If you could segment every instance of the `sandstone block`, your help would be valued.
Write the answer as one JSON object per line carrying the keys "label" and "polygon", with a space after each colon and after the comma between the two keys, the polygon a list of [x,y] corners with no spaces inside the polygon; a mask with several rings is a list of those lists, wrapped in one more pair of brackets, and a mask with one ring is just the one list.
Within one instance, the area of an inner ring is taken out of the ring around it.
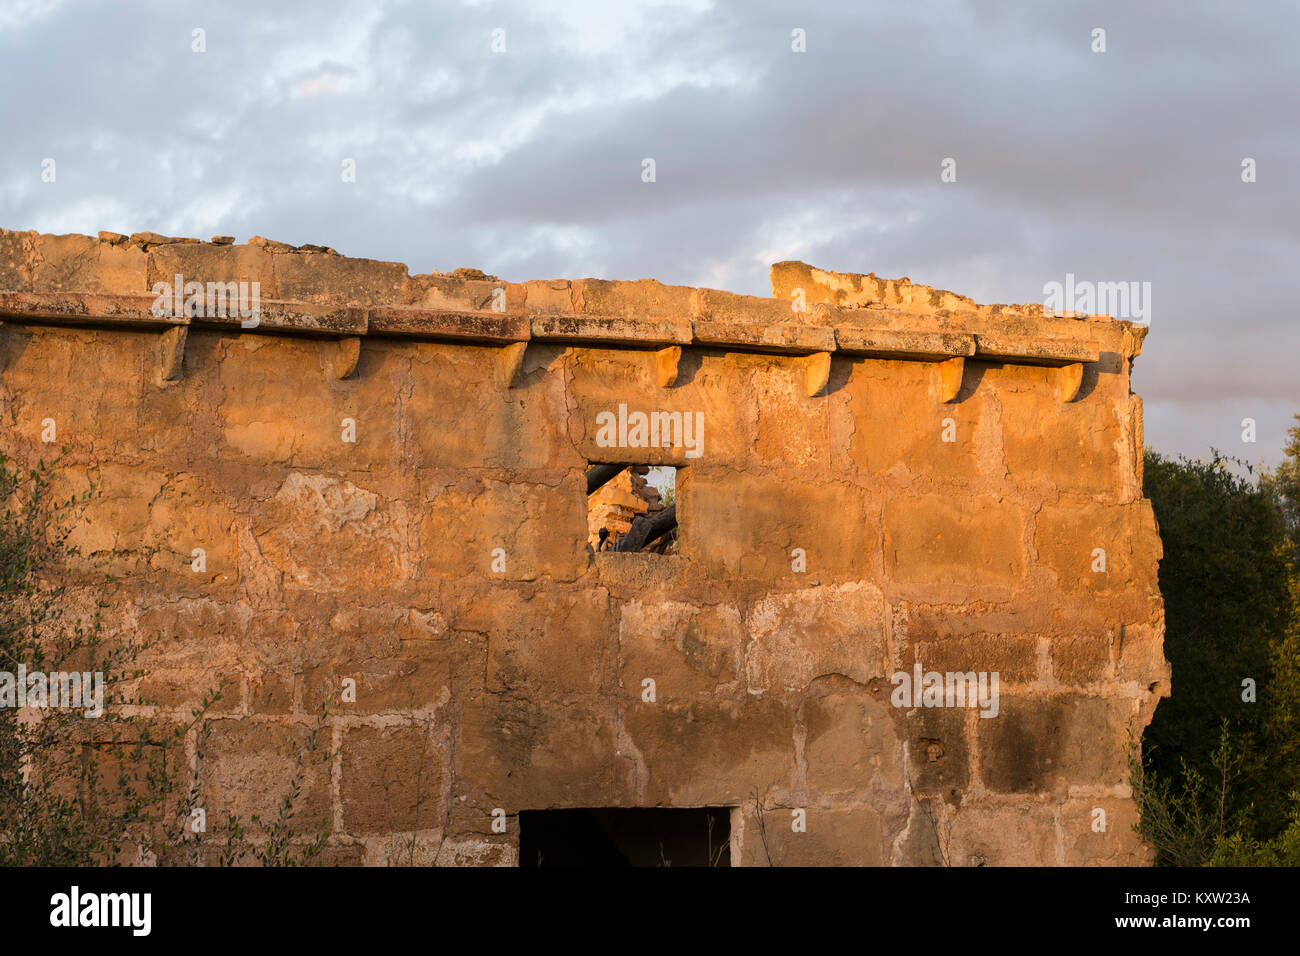
{"label": "sandstone block", "polygon": [[[711,575],[801,582],[800,573],[794,571],[796,547],[804,551],[808,576],[866,577],[878,564],[878,522],[876,507],[863,489],[842,483],[792,488],[788,482],[698,469],[680,495],[679,516],[685,530],[681,549],[688,557],[701,562]],[[834,535],[825,533],[824,520],[834,514],[837,525]]]}
{"label": "sandstone block", "polygon": [[750,637],[746,652],[746,668],[750,693],[777,693],[802,690],[819,677],[840,674],[861,685],[885,675],[885,638],[889,611],[879,590],[867,583],[840,585],[770,595],[754,605],[745,618]]}
{"label": "sandstone block", "polygon": [[657,698],[661,701],[698,698],[727,693],[727,688],[739,688],[743,677],[743,648],[745,637],[739,609],[728,606],[700,608],[680,602],[645,604],[635,601],[622,605],[618,635],[620,680],[623,693],[633,700],[641,698],[644,679],[655,680]]}
{"label": "sandstone block", "polygon": [[1098,746],[1098,741],[1124,741],[1129,703],[1122,699],[1115,700],[1071,695],[1053,695],[1044,697],[1002,699],[998,717],[980,720],[977,727],[980,755],[980,774],[986,788],[1003,793],[1044,793],[1059,788],[1061,782],[1114,785],[1127,778],[1127,755],[1124,745]]}
{"label": "sandstone block", "polygon": [[293,780],[301,773],[302,790],[294,809],[294,827],[299,833],[310,835],[331,823],[329,751],[330,737],[328,729],[321,730],[315,751],[309,745],[310,727],[245,720],[221,719],[213,722],[212,734],[205,745],[201,792],[210,832],[232,815],[238,817],[246,832],[254,836],[274,825]]}
{"label": "sandstone block", "polygon": [[1151,848],[1134,840],[1133,827],[1138,819],[1137,806],[1132,800],[1107,797],[1070,799],[1061,810],[1061,828],[1064,844],[1065,866],[1150,866],[1154,861],[1154,853]]}
{"label": "sandstone block", "polygon": [[894,659],[893,668],[910,673],[919,659],[924,671],[955,672],[982,671],[999,673],[1001,682],[1032,682],[1038,679],[1038,638],[1034,635],[1005,630],[989,631],[978,629],[982,627],[1008,627],[1009,622],[993,619],[982,620],[979,615],[945,613],[937,609],[922,608],[910,612],[903,622],[895,621]]}
{"label": "sandstone block", "polygon": [[[1098,396],[1063,405],[1052,392],[1045,373],[1039,372],[1043,385],[1032,390],[1007,391],[999,395],[1006,466],[1013,481],[1024,484],[1038,483],[1070,493],[1108,496],[1112,499],[1128,500],[1134,493],[1134,482],[1125,474],[1124,435],[1116,404]],[[1076,440],[1065,444],[1053,437],[1063,432],[1076,436]]]}
{"label": "sandstone block", "polygon": [[341,790],[344,830],[353,835],[421,830],[439,826],[444,815],[445,758],[436,727],[432,723],[416,722],[407,725],[382,727],[359,727],[348,730],[343,739]]}
{"label": "sandstone block", "polygon": [[1056,851],[1057,839],[1052,810],[1046,806],[1028,805],[1015,807],[987,807],[965,806],[956,814],[952,823],[947,852],[947,864],[951,866],[1031,866],[1054,865],[1057,861]]}
{"label": "sandstone block", "polygon": [[1150,502],[1145,500],[1124,507],[1106,506],[1086,500],[1064,500],[1060,505],[1045,505],[1036,518],[1036,543],[1039,559],[1057,574],[1060,588],[1066,591],[1083,591],[1101,594],[1124,592],[1146,595],[1158,592],[1157,572],[1161,549]]}
{"label": "sandstone block", "polygon": [[808,785],[823,794],[836,792],[866,790],[873,784],[890,787],[902,788],[902,747],[888,701],[863,693],[837,693],[807,699],[799,711],[806,730],[804,747]]}
{"label": "sandstone block", "polygon": [[886,564],[893,579],[901,583],[935,585],[961,589],[982,586],[1013,586],[1023,577],[1025,566],[1022,513],[1014,503],[986,497],[968,499],[931,495],[890,500],[884,510]]}
{"label": "sandstone block", "polygon": [[617,745],[613,709],[587,701],[534,701],[485,693],[464,705],[456,763],[457,788],[487,813],[499,806],[511,815],[526,808],[623,806],[630,798],[630,788],[617,777],[616,764]]}
{"label": "sandstone block", "polygon": [[638,704],[629,707],[623,719],[629,744],[623,751],[635,758],[638,805],[697,806],[739,805],[754,792],[762,794],[775,787],[790,788],[794,775],[793,716],[788,706],[778,701],[753,698],[744,701]]}
{"label": "sandstone block", "polygon": [[391,501],[353,483],[326,475],[291,471],[272,499],[256,505],[251,529],[261,556],[281,575],[284,587],[317,593],[399,585],[414,573],[415,550],[414,531],[405,500]]}
{"label": "sandstone block", "polygon": [[970,784],[970,749],[968,744],[970,715],[966,710],[954,708],[941,709],[918,708],[907,713],[901,721],[907,742],[907,769],[913,791],[923,794],[934,794],[950,804],[959,805]]}
{"label": "sandstone block", "polygon": [[878,866],[886,862],[880,815],[870,806],[844,808],[804,808],[806,829],[800,833],[793,830],[792,807],[772,807],[764,810],[761,827],[756,815],[750,811],[745,822],[745,837],[742,866]]}
{"label": "sandstone block", "polygon": [[1082,685],[1104,680],[1109,676],[1115,636],[1103,631],[1087,631],[1054,636],[1050,640],[1050,654],[1054,679],[1063,684]]}
{"label": "sandstone block", "polygon": [[996,476],[1001,457],[999,437],[986,421],[988,414],[982,396],[950,403],[938,402],[935,381],[937,374],[930,363],[869,360],[855,364],[848,385],[850,408],[857,425],[852,434],[849,451],[853,462],[865,475],[894,475],[905,482],[916,476],[970,483],[985,475]]}

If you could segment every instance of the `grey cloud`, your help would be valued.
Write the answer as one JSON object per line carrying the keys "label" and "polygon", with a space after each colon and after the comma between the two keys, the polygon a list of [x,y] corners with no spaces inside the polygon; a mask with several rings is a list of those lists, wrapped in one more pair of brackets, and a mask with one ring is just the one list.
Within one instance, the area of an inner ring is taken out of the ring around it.
{"label": "grey cloud", "polygon": [[[902,275],[989,301],[1040,301],[1043,283],[1064,277],[1152,282],[1153,327],[1134,379],[1148,404],[1147,440],[1166,451],[1198,454],[1239,434],[1242,409],[1259,408],[1259,450],[1273,461],[1300,397],[1294,267],[1300,231],[1300,185],[1292,172],[1300,137],[1293,120],[1300,11],[1274,3],[748,3],[563,6],[544,3],[158,3],[57,5],[45,16],[0,14],[0,225],[58,231],[151,230],[201,237],[219,233],[328,244],[347,254],[406,261],[415,272],[471,265],[512,278],[591,274],[712,285],[765,294],[767,258],[799,257],[830,268]],[[958,183],[939,183],[939,161],[957,159]],[[1258,160],[1259,182],[1240,182],[1242,157]],[[507,29],[507,54],[489,52],[491,29]],[[58,161],[58,184],[40,182],[40,161]],[[1089,51],[1090,30],[1107,29],[1107,53]],[[208,53],[190,53],[192,28],[206,29]],[[808,53],[790,52],[792,28],[807,30]],[[641,183],[640,160],[656,159],[658,182]],[[357,183],[340,182],[342,159],[357,160]]]}

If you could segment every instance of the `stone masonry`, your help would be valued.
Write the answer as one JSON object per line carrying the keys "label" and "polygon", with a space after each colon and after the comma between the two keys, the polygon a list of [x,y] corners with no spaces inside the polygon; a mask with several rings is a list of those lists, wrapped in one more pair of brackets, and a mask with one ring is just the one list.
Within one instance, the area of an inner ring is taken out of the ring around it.
{"label": "stone masonry", "polygon": [[[561,280],[506,283],[474,270],[412,276],[402,264],[341,257],[326,247],[101,233],[99,238],[0,231],[0,451],[27,464],[69,448],[57,474],[62,491],[92,491],[73,533],[83,596],[104,595],[111,632],[160,635],[139,688],[162,720],[185,720],[207,690],[227,680],[202,757],[190,755],[209,820],[274,813],[300,743],[324,703],[333,759],[307,775],[300,814],[332,820],[326,862],[384,864],[398,838],[413,837],[417,863],[514,864],[520,811],[567,807],[731,807],[732,861],[742,864],[1144,864],[1127,777],[1128,748],[1169,688],[1157,570],[1161,541],[1142,487],[1142,407],[1129,382],[1146,328],[1100,316],[1053,317],[1037,306],[984,306],[938,289],[785,262],[773,266],[771,299],[643,281]],[[678,544],[667,554],[592,552],[584,474],[592,462],[677,466]],[[997,716],[966,706],[894,706],[897,679],[921,672],[997,673]],[[678,445],[598,442],[598,415],[625,412],[700,414],[698,455]],[[215,308],[212,287],[201,286],[201,315],[158,309],[157,284],[259,283],[257,324]]]}

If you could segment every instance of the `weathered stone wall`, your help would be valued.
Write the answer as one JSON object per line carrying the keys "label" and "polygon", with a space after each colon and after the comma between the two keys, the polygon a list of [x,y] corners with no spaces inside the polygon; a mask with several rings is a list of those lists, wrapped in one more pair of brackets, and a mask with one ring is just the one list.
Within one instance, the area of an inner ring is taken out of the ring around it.
{"label": "weathered stone wall", "polygon": [[[775,265],[772,300],[644,282],[550,281],[510,284],[474,273],[409,276],[406,267],[258,240],[242,246],[103,234],[103,238],[0,233],[0,451],[28,462],[69,447],[59,475],[64,489],[95,491],[74,534],[86,586],[107,570],[112,629],[163,636],[141,686],[163,718],[186,719],[209,687],[228,679],[209,743],[193,761],[209,820],[271,812],[322,702],[336,758],[308,775],[300,818],[331,815],[330,862],[385,863],[397,834],[415,833],[421,861],[513,863],[519,810],[565,807],[731,806],[737,863],[967,864],[1141,863],[1126,772],[1128,732],[1140,734],[1168,683],[1158,582],[1159,534],[1141,490],[1142,411],[1128,378],[1145,329],[1103,318],[1050,318],[1034,307],[987,307],[909,283]],[[591,553],[584,470],[591,461],[678,464],[679,554]],[[257,329],[220,318],[153,317],[151,287],[178,274],[201,281],[259,281],[264,313]],[[595,416],[619,408],[703,413],[702,453],[598,445]],[[923,670],[999,673],[1000,710],[892,706],[892,674]],[[344,678],[358,681],[355,704],[339,700]],[[506,833],[493,832],[493,809],[506,811]],[[806,833],[790,826],[796,808],[806,810]]]}

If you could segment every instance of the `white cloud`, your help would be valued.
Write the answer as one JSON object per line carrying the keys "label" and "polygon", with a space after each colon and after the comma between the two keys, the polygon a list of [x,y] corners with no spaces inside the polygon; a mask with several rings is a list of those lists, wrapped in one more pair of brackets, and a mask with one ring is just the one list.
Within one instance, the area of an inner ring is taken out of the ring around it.
{"label": "white cloud", "polygon": [[0,0],[0,31],[17,31],[53,15],[63,4],[64,0]]}

